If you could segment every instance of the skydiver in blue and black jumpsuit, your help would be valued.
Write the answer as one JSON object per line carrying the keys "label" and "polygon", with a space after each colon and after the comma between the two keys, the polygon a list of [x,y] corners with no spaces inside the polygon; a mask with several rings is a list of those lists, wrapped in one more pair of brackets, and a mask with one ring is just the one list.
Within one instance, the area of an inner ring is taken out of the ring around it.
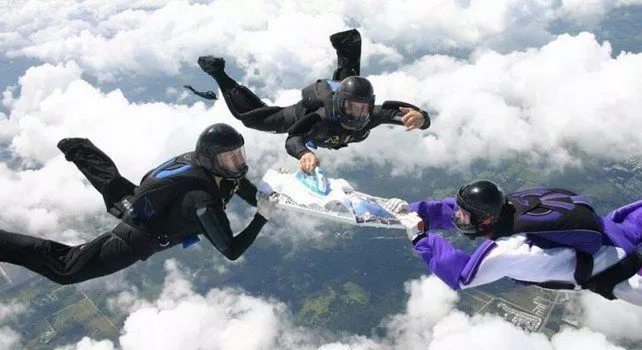
{"label": "skydiver in blue and black jumpsuit", "polygon": [[285,107],[266,105],[252,92],[232,79],[224,72],[225,62],[222,58],[207,56],[199,57],[198,62],[201,68],[215,79],[232,114],[248,128],[275,133],[288,133],[285,146],[288,153],[300,161],[301,169],[310,173],[319,162],[312,149],[320,148],[339,149],[345,147],[350,143],[363,141],[368,137],[370,130],[381,124],[391,124],[404,125],[406,130],[419,129],[426,129],[431,125],[428,114],[417,107],[408,103],[396,101],[386,101],[381,105],[375,105],[375,97],[372,84],[360,75],[361,36],[355,29],[333,34],[330,39],[338,57],[338,69],[334,72],[332,80],[320,79],[302,90],[302,100],[293,105]]}
{"label": "skydiver in blue and black jumpsuit", "polygon": [[[274,203],[264,196],[257,197],[257,188],[245,177],[248,167],[245,161],[244,142],[242,135],[228,125],[220,123],[208,127],[199,137],[195,151],[174,157],[146,174],[141,181],[140,186],[136,186],[120,175],[113,161],[87,139],[77,138],[64,139],[57,145],[65,155],[67,160],[72,161],[103,196],[108,211],[121,221],[111,230],[84,244],[73,246],[26,235],[0,230],[0,261],[23,266],[59,284],[71,284],[110,274],[127,267],[139,260],[144,260],[155,253],[172,247],[182,242],[185,246],[198,240],[197,235],[204,235],[227,259],[234,260],[241,256],[253,242],[261,229],[274,211]],[[234,194],[259,210],[247,227],[234,237],[225,211],[226,205]]]}

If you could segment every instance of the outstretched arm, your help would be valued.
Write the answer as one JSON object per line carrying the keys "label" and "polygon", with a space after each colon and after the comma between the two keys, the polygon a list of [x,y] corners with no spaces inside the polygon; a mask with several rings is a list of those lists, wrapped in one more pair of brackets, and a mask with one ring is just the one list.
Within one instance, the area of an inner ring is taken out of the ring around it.
{"label": "outstretched arm", "polygon": [[[457,290],[462,288],[466,288],[475,277],[481,263],[484,259],[496,246],[494,242],[487,240],[471,255],[459,249],[456,249],[448,240],[437,234],[430,232],[426,232],[425,227],[417,212],[407,211],[404,207],[402,214],[397,210],[397,216],[401,223],[406,227],[408,239],[411,241],[415,250],[422,258],[429,269],[453,290]],[[398,199],[392,199],[393,206],[401,207]],[[504,276],[495,273],[493,276],[494,280]]]}
{"label": "outstretched arm", "polygon": [[443,200],[429,200],[414,202],[410,203],[408,210],[412,212],[416,212],[420,218],[424,219],[424,226],[429,230],[445,230],[454,229],[455,227],[452,221],[452,216],[458,208],[454,198],[446,198]]}
{"label": "outstretched arm", "polygon": [[251,222],[242,232],[235,236],[233,236],[228,219],[224,211],[219,208],[209,207],[203,207],[196,210],[196,214],[199,220],[202,233],[227,259],[234,260],[238,259],[254,241],[267,220],[257,213]]}
{"label": "outstretched arm", "polygon": [[424,130],[430,126],[430,118],[428,113],[415,106],[408,103],[396,101],[385,101],[383,105],[375,105],[368,128],[371,129],[381,124],[387,124],[404,125],[407,131],[417,128]]}
{"label": "outstretched arm", "polygon": [[267,221],[264,217],[257,213],[245,229],[235,236],[232,232],[228,218],[224,211],[221,203],[216,201],[212,196],[203,191],[195,191],[190,193],[186,196],[187,206],[187,210],[186,214],[190,216],[198,229],[199,233],[203,235],[225,256],[232,261],[238,259],[253,242],[264,225]]}
{"label": "outstretched arm", "polygon": [[[475,277],[482,261],[495,246],[495,243],[489,240],[484,242],[472,255],[454,247],[450,242],[440,235],[428,231],[432,229],[448,229],[454,226],[449,220],[456,208],[453,198],[448,198],[443,201],[422,201],[409,204],[399,199],[394,198],[388,201],[388,207],[395,212],[402,224],[406,227],[409,239],[412,243],[415,250],[422,258],[431,271],[454,290],[467,287]],[[504,276],[493,276],[494,280]]]}
{"label": "outstretched arm", "polygon": [[462,275],[472,256],[461,250],[454,248],[452,244],[440,235],[432,233],[428,234],[420,238],[413,243],[414,249],[421,257],[432,272],[453,289],[457,290],[461,288],[460,282],[462,279]]}
{"label": "outstretched arm", "polygon": [[391,198],[386,203],[387,208],[398,215],[404,215],[410,213],[416,214],[417,217],[422,220],[422,228],[424,231],[435,230],[444,230],[456,228],[452,221],[452,217],[458,208],[454,198],[446,198],[442,201],[436,200],[428,200],[409,203],[399,198]]}

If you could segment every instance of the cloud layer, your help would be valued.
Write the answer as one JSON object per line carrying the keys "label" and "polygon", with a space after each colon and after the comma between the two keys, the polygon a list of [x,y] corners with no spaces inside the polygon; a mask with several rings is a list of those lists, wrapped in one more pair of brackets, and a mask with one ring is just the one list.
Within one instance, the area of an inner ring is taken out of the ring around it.
{"label": "cloud layer", "polygon": [[418,0],[364,4],[360,1],[281,1],[225,0],[202,2],[158,0],[138,1],[95,1],[79,3],[48,3],[27,0],[3,5],[0,26],[0,47],[11,57],[34,57],[50,63],[62,63],[74,59],[86,70],[104,79],[112,79],[133,73],[147,75],[178,74],[183,63],[194,65],[196,56],[209,53],[232,57],[248,76],[272,87],[290,86],[325,75],[333,63],[333,53],[326,40],[329,33],[355,26],[361,28],[366,43],[363,62],[400,63],[405,56],[415,57],[422,54],[474,49],[481,46],[505,51],[541,45],[552,38],[546,27],[554,20],[565,19],[587,25],[600,19],[609,10],[622,5],[642,4],[641,0],[566,0],[562,1],[538,0],[468,1],[447,0],[427,2]]}
{"label": "cloud layer", "polygon": [[286,306],[279,301],[251,296],[238,289],[212,289],[205,295],[194,293],[189,282],[180,272],[176,262],[170,260],[165,263],[168,274],[160,298],[151,302],[144,302],[126,318],[118,344],[85,338],[76,345],[70,345],[68,349],[137,349],[151,347],[158,349],[266,349],[270,348],[293,349],[466,349],[473,347],[483,349],[578,349],[623,349],[611,343],[602,335],[586,329],[575,330],[567,329],[549,339],[542,334],[526,332],[493,315],[481,315],[470,317],[453,308],[458,296],[435,277],[425,277],[405,283],[409,298],[404,312],[390,317],[382,322],[384,333],[378,337],[368,337],[351,334],[331,334],[324,330],[295,327]]}
{"label": "cloud layer", "polygon": [[[611,58],[611,49],[608,43],[598,43],[592,34],[582,33],[576,36],[562,35],[543,47],[503,55],[493,51],[480,51],[467,62],[444,56],[426,56],[411,65],[403,67],[395,73],[373,77],[376,93],[384,99],[402,99],[419,102],[438,113],[428,134],[423,137],[422,142],[399,136],[402,132],[398,130],[392,131],[393,138],[404,143],[396,146],[399,162],[439,166],[451,163],[455,167],[468,164],[471,160],[483,158],[497,159],[513,157],[517,154],[531,155],[535,160],[544,157],[557,164],[572,162],[569,150],[577,146],[596,156],[617,159],[627,159],[640,156],[641,139],[638,132],[642,126],[637,112],[642,106],[642,81],[637,78],[642,72],[642,54],[622,54],[615,58]],[[375,152],[379,155],[389,153],[389,143],[373,142],[359,146],[362,153]],[[373,138],[384,139],[389,130],[377,130]],[[416,153],[430,155],[425,157],[417,157]],[[417,152],[406,151],[418,147]]]}

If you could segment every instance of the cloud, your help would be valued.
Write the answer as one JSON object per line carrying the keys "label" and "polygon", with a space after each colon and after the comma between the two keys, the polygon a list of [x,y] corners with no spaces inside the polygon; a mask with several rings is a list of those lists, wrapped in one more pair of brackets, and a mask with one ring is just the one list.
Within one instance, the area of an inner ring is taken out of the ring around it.
{"label": "cloud", "polygon": [[79,3],[44,3],[26,0],[4,8],[3,24],[0,28],[0,47],[11,57],[34,57],[50,63],[63,63],[73,59],[87,71],[102,79],[113,79],[128,74],[158,75],[162,74],[177,75],[184,64],[195,66],[196,57],[205,54],[215,54],[230,57],[247,73],[246,79],[259,82],[273,88],[280,86],[291,87],[327,74],[336,59],[327,38],[330,33],[353,26],[361,28],[365,43],[363,63],[378,62],[399,63],[404,56],[411,57],[428,53],[448,52],[454,49],[470,50],[482,46],[504,51],[542,45],[552,38],[546,27],[553,20],[570,18],[580,22],[593,22],[614,7],[642,3],[638,0],[566,0],[561,2],[545,0],[462,1],[450,0],[427,2],[419,0],[400,2],[384,2],[369,6],[360,1],[311,1],[301,2],[220,0],[211,2],[165,1],[114,2],[103,0]]}
{"label": "cloud", "polygon": [[455,303],[458,299],[457,293],[451,290],[437,278],[433,276],[428,278],[424,277],[420,279],[407,282],[405,286],[406,291],[409,295],[405,313],[395,315],[384,321],[384,325],[388,332],[385,342],[394,348],[402,348],[406,349],[423,348],[433,340],[434,334],[429,330],[453,311]]}
{"label": "cloud", "polygon": [[0,303],[0,322],[4,322],[8,319],[12,319],[28,310],[24,304],[17,302],[13,301],[9,303]]}
{"label": "cloud", "polygon": [[[547,337],[540,333],[528,333],[518,328],[495,315],[481,315],[470,318],[462,313],[452,313],[437,324],[434,328],[435,337],[431,345],[431,349],[468,349],[472,347],[483,349],[543,349],[552,348]],[[501,333],[501,337],[497,336]]]}
{"label": "cloud", "polygon": [[175,261],[169,259],[166,264],[167,275],[162,293],[156,301],[143,303],[129,315],[125,322],[117,345],[107,341],[99,341],[86,338],[77,344],[68,346],[67,349],[135,349],[151,347],[158,349],[228,349],[232,348],[253,349],[277,348],[286,349],[466,349],[473,347],[483,349],[575,349],[579,346],[584,349],[622,349],[609,341],[602,335],[586,329],[573,330],[567,329],[555,335],[549,340],[544,334],[526,332],[496,316],[488,315],[468,316],[453,308],[458,295],[434,277],[424,277],[406,283],[406,291],[410,294],[404,313],[393,315],[382,322],[383,335],[369,337],[350,334],[334,334],[324,330],[294,326],[288,307],[280,301],[247,295],[243,290],[228,288],[211,289],[205,296],[192,291],[191,284],[181,272]]}
{"label": "cloud", "polygon": [[21,338],[20,334],[9,327],[5,326],[0,328],[0,348],[5,349],[11,349],[18,348]]}
{"label": "cloud", "polygon": [[642,1],[638,0],[563,0],[561,3],[561,10],[562,14],[579,20],[588,21],[597,21],[610,10],[617,7],[642,4]]}
{"label": "cloud", "polygon": [[642,156],[642,141],[638,132],[642,127],[638,112],[642,107],[642,80],[636,78],[642,75],[642,54],[622,54],[615,58],[611,58],[611,49],[608,43],[599,44],[591,33],[582,33],[576,36],[562,35],[541,48],[503,54],[485,50],[480,51],[466,61],[444,56],[427,56],[393,73],[371,76],[378,99],[411,101],[436,112],[431,128],[419,140],[418,133],[406,133],[399,128],[390,129],[383,127],[376,129],[367,141],[351,147],[351,152],[343,152],[338,158],[350,162],[355,153],[373,162],[390,162],[399,169],[430,166],[450,166],[455,169],[465,167],[477,159],[495,161],[524,155],[536,161],[545,161],[556,166],[575,162],[570,150],[577,146],[595,156],[613,159],[625,159]]}
{"label": "cloud", "polygon": [[626,339],[632,341],[638,341],[642,340],[642,334],[639,333],[642,328],[642,307],[635,307],[628,303],[619,300],[609,301],[597,295],[590,293],[583,293],[581,299],[581,304],[582,308],[578,311],[580,319],[583,325],[597,332],[602,333],[612,339]]}
{"label": "cloud", "polygon": [[92,339],[87,336],[80,341],[78,343],[60,347],[57,347],[56,350],[112,350],[116,349],[112,341],[106,340],[97,341]]}
{"label": "cloud", "polygon": [[[8,323],[8,321],[15,321],[17,317],[23,314],[27,311],[27,307],[24,304],[14,301],[7,303],[0,303],[0,324]],[[21,335],[10,327],[5,325],[0,327],[0,349],[11,349],[18,348],[21,339]]]}
{"label": "cloud", "polygon": [[138,297],[138,292],[135,288],[134,290],[126,290],[119,293],[115,296],[108,299],[107,304],[108,309],[112,312],[122,313],[126,312],[128,313],[140,307],[142,302]]}
{"label": "cloud", "polygon": [[623,347],[617,346],[609,342],[605,336],[601,334],[593,332],[585,328],[577,330],[571,329],[565,329],[552,337],[551,342],[555,349],[566,349],[570,350],[575,349],[583,349],[587,350],[602,349],[607,349],[611,350],[620,349],[624,349]]}
{"label": "cloud", "polygon": [[2,220],[0,220],[0,229],[6,230],[10,230],[10,228],[9,224]]}
{"label": "cloud", "polygon": [[[317,11],[303,12],[307,5],[293,3],[294,8],[283,7],[277,2],[242,1],[221,1],[205,4],[180,1],[158,2],[146,10],[116,6],[105,12],[101,10],[105,2],[97,1],[92,4],[74,4],[49,5],[48,13],[53,13],[37,24],[26,20],[34,16],[34,8],[38,8],[37,14],[42,14],[41,9],[29,2],[11,8],[11,20],[6,24],[7,29],[20,33],[20,38],[5,41],[10,48],[8,55],[35,57],[47,62],[61,63],[74,58],[86,69],[102,79],[111,79],[124,74],[178,74],[181,64],[188,63],[195,65],[197,56],[210,53],[235,57],[248,71],[262,72],[280,70],[283,78],[307,76],[314,77],[327,69],[331,62],[330,48],[327,44],[327,27],[342,29],[344,24],[336,14]],[[306,32],[291,29],[309,23],[317,25]],[[277,43],[269,44],[275,34],[282,39]],[[287,67],[283,65],[283,59],[287,57]],[[319,9],[321,4],[310,4]]]}
{"label": "cloud", "polygon": [[[175,263],[168,261],[166,265],[168,269],[168,274],[162,294],[151,306],[138,309],[131,314],[126,321],[119,341],[124,349],[137,349],[145,347],[152,347],[156,349],[238,348],[251,349],[271,347],[278,334],[279,328],[284,326],[281,318],[286,305],[249,296],[237,290],[229,289],[214,289],[204,296],[196,294],[191,290],[191,284],[177,271]],[[156,332],[150,332],[151,329],[164,329],[162,336]],[[249,330],[252,336],[247,336]]]}

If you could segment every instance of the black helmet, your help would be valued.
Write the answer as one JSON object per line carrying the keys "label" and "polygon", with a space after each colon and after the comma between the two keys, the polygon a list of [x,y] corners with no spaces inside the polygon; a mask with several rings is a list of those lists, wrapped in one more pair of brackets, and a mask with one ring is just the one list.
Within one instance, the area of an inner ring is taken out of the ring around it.
{"label": "black helmet", "polygon": [[244,141],[243,136],[232,127],[223,123],[218,123],[210,126],[201,133],[198,139],[194,154],[195,158],[199,164],[201,166],[211,173],[218,176],[229,179],[239,179],[245,176],[248,170],[245,158]]}
{"label": "black helmet", "polygon": [[456,202],[459,207],[470,213],[470,223],[461,223],[454,219],[454,222],[458,229],[471,238],[482,236],[488,233],[499,218],[506,200],[506,196],[500,187],[496,183],[486,180],[478,180],[470,183],[460,188],[456,197]]}
{"label": "black helmet", "polygon": [[351,76],[343,80],[333,97],[333,105],[334,113],[338,116],[338,120],[345,129],[356,130],[362,130],[370,121],[370,115],[374,108],[375,97],[372,84],[365,78],[358,76]]}

